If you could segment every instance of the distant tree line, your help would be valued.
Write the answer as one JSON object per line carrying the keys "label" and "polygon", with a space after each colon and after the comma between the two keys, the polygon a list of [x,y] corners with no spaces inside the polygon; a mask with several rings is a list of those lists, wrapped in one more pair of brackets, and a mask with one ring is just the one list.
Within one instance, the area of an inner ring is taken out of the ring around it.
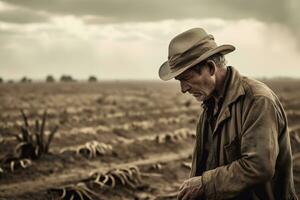
{"label": "distant tree line", "polygon": [[55,82],[55,78],[51,75],[48,75],[46,78],[46,82]]}
{"label": "distant tree line", "polygon": [[69,75],[63,75],[60,77],[60,81],[63,82],[75,82],[75,78],[74,80],[73,77]]}
{"label": "distant tree line", "polygon": [[[59,79],[60,82],[76,82],[76,79],[69,75],[62,75]],[[50,83],[56,82],[56,80],[53,75],[47,75],[45,81],[45,82]],[[25,76],[18,81],[21,83],[31,83],[32,81],[33,80]],[[88,77],[87,81],[90,82],[97,82],[98,80],[96,76],[91,75],[91,76]],[[0,83],[4,83],[5,82],[3,78],[1,76],[0,78]],[[7,83],[13,83],[16,81],[11,80],[7,80]]]}
{"label": "distant tree line", "polygon": [[21,78],[20,82],[23,83],[30,83],[33,81],[25,76]]}
{"label": "distant tree line", "polygon": [[94,76],[90,76],[88,79],[89,82],[97,82],[97,78]]}

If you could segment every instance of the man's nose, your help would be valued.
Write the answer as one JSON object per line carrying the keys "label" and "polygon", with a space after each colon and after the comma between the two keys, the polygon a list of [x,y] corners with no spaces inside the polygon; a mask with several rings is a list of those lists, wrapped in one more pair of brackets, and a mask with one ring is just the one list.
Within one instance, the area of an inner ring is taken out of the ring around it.
{"label": "man's nose", "polygon": [[190,88],[188,84],[183,81],[180,81],[181,91],[183,93],[187,92]]}

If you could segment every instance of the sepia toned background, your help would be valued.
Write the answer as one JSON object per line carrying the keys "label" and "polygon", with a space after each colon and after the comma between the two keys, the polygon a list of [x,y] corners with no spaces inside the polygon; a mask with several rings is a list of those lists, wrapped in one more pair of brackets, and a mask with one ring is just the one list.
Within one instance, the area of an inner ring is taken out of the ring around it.
{"label": "sepia toned background", "polygon": [[[175,81],[165,82],[158,80],[158,68],[167,58],[168,43],[177,34],[190,28],[201,27],[214,36],[217,44],[233,44],[237,50],[227,56],[228,65],[234,66],[241,74],[259,79],[271,87],[280,98],[288,116],[292,148],[294,157],[294,173],[297,193],[300,194],[300,136],[300,43],[299,12],[300,4],[298,0],[271,0],[255,1],[232,0],[224,1],[208,0],[169,1],[113,0],[109,1],[95,0],[0,0],[0,186],[0,199],[73,199],[105,199],[175,199],[179,186],[188,176],[195,137],[195,127],[202,109],[197,101],[187,95],[180,94],[179,84]],[[50,136],[49,148],[46,147]]]}

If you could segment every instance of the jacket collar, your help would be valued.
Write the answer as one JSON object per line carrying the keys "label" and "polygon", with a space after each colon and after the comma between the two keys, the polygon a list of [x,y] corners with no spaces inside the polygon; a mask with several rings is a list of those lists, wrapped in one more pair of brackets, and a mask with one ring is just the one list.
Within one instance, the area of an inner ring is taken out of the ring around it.
{"label": "jacket collar", "polygon": [[228,67],[231,68],[232,73],[231,74],[231,78],[229,82],[228,89],[227,87],[226,93],[224,97],[223,107],[226,106],[226,107],[230,105],[230,104],[234,102],[241,96],[245,94],[245,91],[242,84],[242,78],[238,71],[234,68],[230,66]]}
{"label": "jacket collar", "polygon": [[224,101],[224,99],[226,92],[228,88],[229,82],[231,79],[232,70],[231,67],[227,67],[226,76],[224,81],[223,88],[221,90],[220,94],[218,98],[219,99],[217,103],[215,97],[212,96],[212,97],[204,101],[203,100],[202,107],[204,108],[208,108],[212,106],[212,105],[217,106],[214,104],[218,103],[218,104]]}
{"label": "jacket collar", "polygon": [[213,132],[214,134],[221,122],[222,122],[231,116],[230,110],[229,108],[230,104],[234,103],[239,97],[244,95],[245,93],[245,91],[242,84],[242,78],[238,71],[234,68],[230,66],[229,67],[231,70],[231,76],[225,93],[223,99],[224,97],[224,99],[221,110],[216,122],[215,128]]}

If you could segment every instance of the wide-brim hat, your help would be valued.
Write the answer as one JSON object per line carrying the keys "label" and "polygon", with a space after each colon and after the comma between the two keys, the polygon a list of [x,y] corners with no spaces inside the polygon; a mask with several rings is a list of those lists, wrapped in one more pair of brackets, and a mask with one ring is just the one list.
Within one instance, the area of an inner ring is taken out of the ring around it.
{"label": "wide-brim hat", "polygon": [[169,45],[168,60],[162,64],[159,70],[159,77],[163,80],[167,81],[179,75],[188,69],[205,60],[211,56],[217,53],[224,55],[229,53],[235,50],[234,46],[228,44],[217,46],[213,36],[206,33],[204,29],[200,28],[193,28],[178,35],[172,39]]}

